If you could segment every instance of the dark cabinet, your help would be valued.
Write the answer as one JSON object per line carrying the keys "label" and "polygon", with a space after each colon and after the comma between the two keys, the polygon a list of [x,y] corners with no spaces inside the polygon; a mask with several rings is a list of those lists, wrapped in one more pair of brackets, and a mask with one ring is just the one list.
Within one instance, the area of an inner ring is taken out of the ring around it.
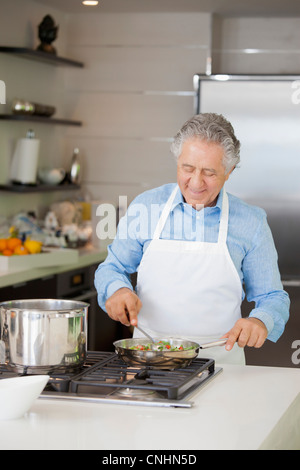
{"label": "dark cabinet", "polygon": [[[267,340],[263,346],[259,349],[246,347],[245,349],[246,361],[247,365],[271,366],[276,367],[290,367],[295,368],[300,367],[300,280],[295,280],[293,281],[284,281],[284,288],[290,296],[291,304],[289,321],[288,321],[283,334],[276,343]],[[254,306],[254,304],[245,302],[242,305],[242,313],[244,317],[248,315]]]}
{"label": "dark cabinet", "polygon": [[56,298],[56,278],[53,274],[53,276],[47,276],[43,278],[31,281],[16,284],[6,287],[0,289],[0,301],[16,300],[23,299],[46,298]]}

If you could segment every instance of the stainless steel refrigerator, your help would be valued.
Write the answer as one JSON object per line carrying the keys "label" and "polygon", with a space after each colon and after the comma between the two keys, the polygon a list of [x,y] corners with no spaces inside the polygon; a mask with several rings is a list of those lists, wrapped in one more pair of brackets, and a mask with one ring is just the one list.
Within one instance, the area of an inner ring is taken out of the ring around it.
{"label": "stainless steel refrigerator", "polygon": [[[246,348],[247,364],[292,367],[300,367],[300,76],[284,75],[213,75],[209,76],[196,74],[194,78],[196,93],[195,112],[214,112],[223,114],[233,125],[237,136],[241,142],[241,160],[239,168],[235,169],[226,184],[227,191],[250,203],[265,208],[273,235],[278,254],[278,261],[283,284],[291,299],[290,318],[284,333],[277,343],[267,341],[261,349]],[[243,307],[243,316],[247,315],[253,306],[244,300]]]}

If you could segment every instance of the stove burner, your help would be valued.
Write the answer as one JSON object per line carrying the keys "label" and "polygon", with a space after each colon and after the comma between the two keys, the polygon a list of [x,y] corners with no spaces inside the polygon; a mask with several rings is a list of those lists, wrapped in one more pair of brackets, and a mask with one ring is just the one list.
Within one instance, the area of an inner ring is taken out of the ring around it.
{"label": "stove burner", "polygon": [[153,398],[155,397],[159,397],[159,395],[156,391],[152,390],[144,389],[143,388],[139,389],[123,388],[125,389],[118,390],[115,395],[133,398],[141,397],[146,398],[144,397],[149,397]]}

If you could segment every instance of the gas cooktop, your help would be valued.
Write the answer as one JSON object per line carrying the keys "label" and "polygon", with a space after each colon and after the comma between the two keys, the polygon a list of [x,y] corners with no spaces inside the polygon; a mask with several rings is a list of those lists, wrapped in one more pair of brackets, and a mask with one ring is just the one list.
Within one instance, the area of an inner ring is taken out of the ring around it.
{"label": "gas cooktop", "polygon": [[214,360],[195,358],[188,367],[167,371],[141,367],[131,367],[124,363],[114,352],[88,352],[86,364],[79,373],[72,375],[52,375],[40,398],[44,398],[87,401],[111,403],[125,403],[133,405],[190,407],[194,404],[188,400],[194,392],[216,376],[223,369],[215,367]]}
{"label": "gas cooktop", "polygon": [[[50,374],[50,378],[40,398],[105,403],[153,406],[176,407],[193,407],[193,402],[189,399],[206,384],[218,375],[223,369],[216,368],[214,360],[210,359],[196,358],[186,367],[173,370],[160,370],[142,367],[132,367],[127,365],[113,352],[88,351],[87,359],[82,368],[63,373],[59,370]],[[5,378],[12,375],[3,368],[0,372],[0,378]]]}

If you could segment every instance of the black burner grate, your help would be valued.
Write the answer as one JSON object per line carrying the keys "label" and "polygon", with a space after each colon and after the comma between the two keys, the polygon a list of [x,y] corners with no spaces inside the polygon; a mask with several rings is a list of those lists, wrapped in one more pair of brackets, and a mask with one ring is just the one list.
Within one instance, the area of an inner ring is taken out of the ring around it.
{"label": "black burner grate", "polygon": [[102,356],[100,360],[72,379],[70,391],[77,394],[84,393],[84,390],[88,385],[90,393],[92,388],[107,388],[106,393],[112,393],[117,390],[124,389],[154,391],[169,399],[178,399],[182,398],[187,390],[190,392],[192,387],[197,385],[202,374],[209,374],[214,372],[214,361],[210,359],[195,358],[189,366],[170,371],[147,368],[139,368],[131,367],[126,364],[113,353],[109,353],[108,357]]}

